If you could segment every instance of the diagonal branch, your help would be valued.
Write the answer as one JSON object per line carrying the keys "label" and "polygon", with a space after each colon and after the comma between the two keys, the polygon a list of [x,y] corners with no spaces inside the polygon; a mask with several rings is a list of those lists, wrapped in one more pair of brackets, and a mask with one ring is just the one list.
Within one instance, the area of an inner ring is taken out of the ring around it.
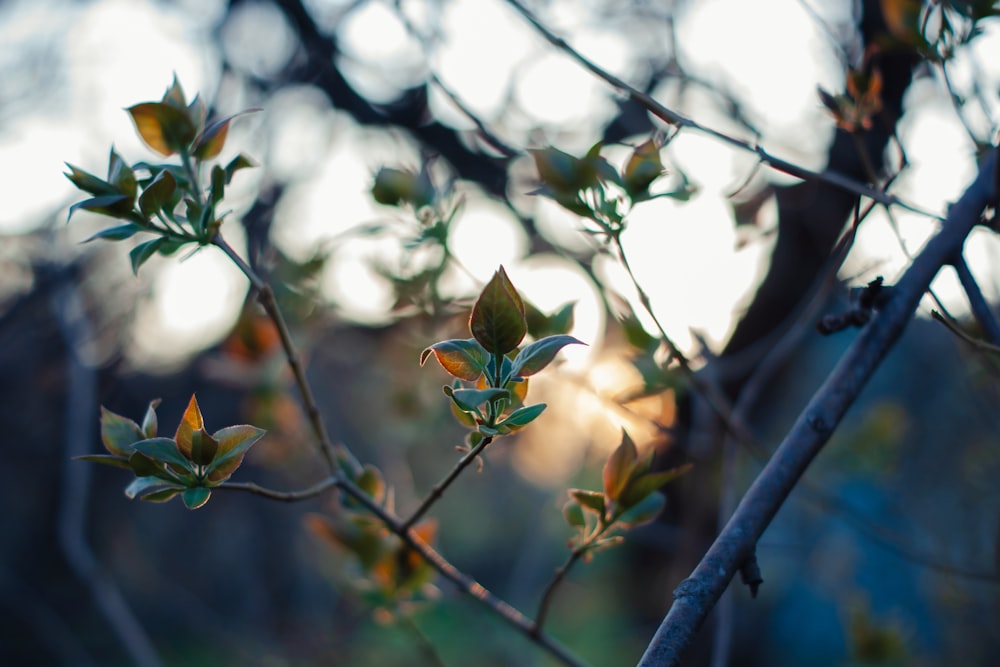
{"label": "diagonal branch", "polygon": [[994,191],[995,150],[982,166],[978,176],[959,201],[952,206],[940,232],[927,244],[895,286],[893,297],[861,332],[799,417],[768,463],[740,502],[729,521],[688,579],[684,580],[674,592],[675,601],[656,632],[639,663],[641,667],[677,665],[703,622],[735,574],[753,551],[758,540],[818,452],[828,440],[848,409],[911,319],[922,295],[942,266],[958,255],[966,237],[978,222]]}

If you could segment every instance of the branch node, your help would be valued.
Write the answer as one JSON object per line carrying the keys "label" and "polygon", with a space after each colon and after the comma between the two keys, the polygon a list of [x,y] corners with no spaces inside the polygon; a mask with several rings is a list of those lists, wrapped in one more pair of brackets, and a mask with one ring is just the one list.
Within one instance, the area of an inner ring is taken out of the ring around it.
{"label": "branch node", "polygon": [[756,598],[760,585],[764,582],[758,562],[755,550],[743,563],[740,568],[740,574],[742,583],[748,586],[751,594],[751,598]]}

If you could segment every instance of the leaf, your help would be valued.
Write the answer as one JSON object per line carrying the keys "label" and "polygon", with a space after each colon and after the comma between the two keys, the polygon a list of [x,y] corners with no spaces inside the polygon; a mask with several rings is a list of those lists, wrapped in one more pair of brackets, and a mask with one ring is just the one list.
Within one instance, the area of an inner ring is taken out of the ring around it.
{"label": "leaf", "polygon": [[83,241],[82,243],[87,243],[94,240],[100,239],[112,241],[119,241],[127,239],[131,237],[136,233],[143,230],[142,226],[132,223],[128,224],[107,228],[94,234]]}
{"label": "leaf", "polygon": [[108,182],[113,185],[118,193],[125,195],[129,198],[130,205],[134,200],[137,190],[137,183],[133,172],[131,168],[113,148],[110,150],[108,173]]}
{"label": "leaf", "polygon": [[503,434],[510,433],[519,430],[537,418],[548,406],[544,403],[541,403],[523,407],[515,411],[503,421],[497,425],[497,429]]}
{"label": "leaf", "polygon": [[651,494],[658,490],[663,486],[677,478],[692,468],[690,463],[666,471],[646,474],[633,478],[627,485],[621,495],[620,506],[627,509],[638,504]]}
{"label": "leaf", "polygon": [[257,166],[257,163],[247,156],[241,153],[227,164],[225,168],[226,176],[226,184],[230,183],[236,171],[246,168],[253,168]]}
{"label": "leaf", "polygon": [[208,160],[218,156],[224,146],[227,136],[230,123],[237,117],[259,111],[259,109],[252,109],[240,112],[214,122],[204,129],[197,141],[192,154],[199,160]]}
{"label": "leaf", "polygon": [[665,172],[660,155],[660,148],[654,140],[647,140],[635,148],[626,163],[623,173],[623,184],[626,191],[632,197],[642,194],[647,193],[649,186]]}
{"label": "leaf", "polygon": [[175,487],[171,486],[157,491],[154,491],[143,496],[142,500],[150,502],[155,502],[160,503],[169,501],[178,494],[184,491],[186,487]]}
{"label": "leaf", "polygon": [[643,500],[630,508],[617,514],[614,521],[618,526],[630,528],[652,521],[659,515],[666,503],[666,499],[663,494],[657,492],[646,496]]}
{"label": "leaf", "polygon": [[197,509],[205,505],[208,501],[211,495],[211,490],[206,487],[196,487],[186,489],[180,493],[184,503],[187,508],[192,510]]}
{"label": "leaf", "polygon": [[64,174],[77,188],[96,196],[113,195],[117,195],[121,194],[115,186],[91,174],[68,163],[65,164],[71,171]]}
{"label": "leaf", "polygon": [[70,206],[67,218],[67,222],[71,218],[76,211],[81,209],[113,217],[117,217],[128,214],[131,210],[131,202],[127,196],[119,194],[117,195],[102,195],[78,202]]}
{"label": "leaf", "polygon": [[213,205],[221,201],[224,197],[225,192],[226,176],[224,169],[216,164],[211,171],[211,177],[210,194],[209,199]]}
{"label": "leaf", "polygon": [[170,104],[152,102],[135,105],[127,109],[142,140],[153,150],[164,156],[170,156],[186,149],[196,137],[197,129],[184,108],[179,108]]}
{"label": "leaf", "polygon": [[128,460],[120,456],[101,454],[94,455],[85,455],[73,457],[73,460],[77,460],[98,463],[122,468],[129,469],[129,465]]}
{"label": "leaf", "polygon": [[155,477],[136,477],[125,489],[125,494],[129,499],[134,499],[152,491],[156,489],[168,485],[162,479]]}
{"label": "leaf", "polygon": [[470,321],[470,328],[474,338],[489,352],[495,355],[503,355],[516,348],[526,333],[525,311],[523,302],[501,266],[485,287],[474,305]]}
{"label": "leaf", "polygon": [[545,368],[555,357],[560,350],[568,344],[585,344],[572,336],[562,334],[543,338],[527,345],[519,352],[513,361],[511,373],[514,376],[526,377],[534,374]]}
{"label": "leaf", "polygon": [[139,207],[144,216],[149,217],[161,210],[170,202],[177,188],[177,183],[173,175],[167,170],[161,170],[145,188],[139,198]]}
{"label": "leaf", "polygon": [[187,458],[192,458],[192,442],[193,434],[197,431],[204,430],[204,421],[195,395],[193,393],[191,397],[176,431],[174,439],[180,452]]}
{"label": "leaf", "polygon": [[144,436],[138,425],[132,420],[117,414],[101,406],[101,434],[102,442],[106,450],[114,455],[127,458],[133,450],[134,443],[143,440]]}
{"label": "leaf", "polygon": [[175,476],[168,472],[164,465],[154,461],[144,454],[135,451],[129,458],[127,463],[136,477],[157,477],[171,481],[176,481]]}
{"label": "leaf", "polygon": [[170,86],[166,91],[162,99],[162,102],[176,108],[186,110],[187,104],[184,92],[175,72]]}
{"label": "leaf", "polygon": [[137,275],[139,268],[151,257],[156,253],[158,249],[166,243],[167,239],[164,237],[160,237],[144,242],[131,249],[129,255],[131,264],[134,275]]}
{"label": "leaf", "polygon": [[362,473],[357,480],[357,486],[363,490],[378,503],[381,503],[385,495],[386,485],[383,477],[381,473],[377,468],[370,464],[366,464]]}
{"label": "leaf", "polygon": [[212,463],[217,453],[219,444],[217,440],[208,434],[204,429],[194,431],[191,435],[191,447],[190,458],[196,465],[203,466],[207,466]]}
{"label": "leaf", "polygon": [[214,460],[207,470],[207,480],[213,484],[221,483],[230,477],[235,470],[240,466],[247,451],[263,437],[265,430],[249,425],[236,425],[224,428],[214,433],[212,437],[218,441],[218,451]]}
{"label": "leaf", "polygon": [[181,471],[194,474],[192,462],[182,454],[174,440],[163,437],[158,437],[138,442],[134,446],[135,450],[155,461],[168,464]]}
{"label": "leaf", "polygon": [[471,412],[478,412],[478,406],[482,405],[487,402],[496,400],[501,398],[509,400],[510,395],[508,390],[499,388],[477,389],[453,389],[446,386],[446,392],[460,409]]}
{"label": "leaf", "polygon": [[580,159],[551,146],[544,149],[532,149],[528,151],[534,160],[540,179],[544,183],[556,193],[574,193],[586,187],[583,178],[584,168]]}
{"label": "leaf", "polygon": [[576,501],[583,509],[594,513],[603,518],[605,511],[605,499],[603,494],[599,492],[581,489],[569,489],[568,493],[572,499]]}
{"label": "leaf", "polygon": [[610,456],[603,469],[603,482],[604,492],[609,506],[613,505],[618,499],[628,483],[638,462],[638,455],[635,445],[627,433],[623,432],[622,442]]}
{"label": "leaf", "polygon": [[575,528],[583,528],[586,526],[586,522],[581,505],[572,500],[566,503],[563,508],[563,515],[569,525]]}
{"label": "leaf", "polygon": [[158,421],[155,409],[161,404],[161,399],[155,399],[149,402],[142,424],[141,429],[146,438],[152,438],[156,437],[158,429]]}
{"label": "leaf", "polygon": [[450,374],[462,380],[471,381],[477,380],[486,370],[490,355],[473,337],[469,339],[455,339],[438,342],[423,350],[420,356],[420,365],[423,366],[427,359],[432,353],[443,368]]}

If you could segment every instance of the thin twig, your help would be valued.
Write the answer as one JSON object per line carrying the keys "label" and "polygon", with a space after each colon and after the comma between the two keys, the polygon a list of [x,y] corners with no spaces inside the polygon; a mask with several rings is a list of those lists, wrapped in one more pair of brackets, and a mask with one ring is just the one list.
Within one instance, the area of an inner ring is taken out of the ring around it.
{"label": "thin twig", "polygon": [[322,454],[331,472],[337,469],[335,449],[331,441],[303,367],[301,358],[293,342],[287,325],[274,296],[273,290],[223,238],[220,234],[216,234],[211,242],[226,254],[249,280],[258,297],[260,303],[276,327],[286,359],[295,379],[303,405]]}
{"label": "thin twig", "polygon": [[535,620],[535,632],[540,632],[547,617],[555,591],[564,579],[572,567],[581,557],[586,549],[586,545],[574,548],[567,559],[555,572],[552,578],[543,593],[539,605]]}
{"label": "thin twig", "polygon": [[443,494],[460,473],[478,457],[493,440],[492,436],[487,436],[477,445],[465,454],[442,480],[436,484],[411,516],[402,523],[402,530],[407,530],[415,524]]}
{"label": "thin twig", "polygon": [[978,222],[986,205],[995,194],[996,151],[981,166],[976,179],[957,202],[950,207],[947,219],[940,230],[925,246],[895,286],[892,298],[864,328],[806,407],[741,501],[729,521],[690,576],[674,592],[675,600],[651,641],[639,664],[643,667],[677,665],[706,617],[732,578],[755,548],[758,540],[814,458],[829,439],[846,412],[911,319],[922,295],[941,267],[958,254],[965,239]]}
{"label": "thin twig", "polygon": [[959,256],[953,263],[961,284],[968,298],[971,310],[990,341],[995,345],[1000,345],[1000,324],[983,294],[964,257]]}
{"label": "thin twig", "polygon": [[566,648],[550,637],[536,630],[535,623],[505,601],[497,597],[475,580],[460,571],[411,530],[404,530],[402,521],[376,502],[364,491],[348,480],[340,479],[337,484],[343,491],[357,501],[378,518],[410,548],[415,551],[442,576],[451,582],[463,592],[484,604],[503,620],[565,664],[574,667],[584,667],[584,663],[568,652]]}
{"label": "thin twig", "polygon": [[953,333],[967,343],[980,350],[996,353],[1000,353],[1000,346],[994,345],[990,343],[976,338],[970,335],[957,326],[954,322],[934,309],[931,313],[933,318],[943,324]]}
{"label": "thin twig", "polygon": [[828,171],[816,172],[771,155],[761,146],[708,127],[664,106],[649,95],[637,89],[594,63],[578,52],[563,39],[551,31],[518,0],[506,0],[509,4],[529,22],[546,40],[570,56],[586,69],[668,124],[700,132],[737,149],[754,154],[763,162],[778,171],[809,181],[821,182],[861,196],[868,197],[885,205],[899,206],[912,212],[935,219],[940,219],[939,215],[929,212],[873,187],[860,183],[837,172]]}
{"label": "thin twig", "polygon": [[251,483],[227,482],[222,484],[217,488],[249,492],[258,495],[274,500],[286,502],[297,502],[317,497],[327,490],[338,486],[340,478],[335,476],[331,476],[308,488],[298,491],[277,491]]}

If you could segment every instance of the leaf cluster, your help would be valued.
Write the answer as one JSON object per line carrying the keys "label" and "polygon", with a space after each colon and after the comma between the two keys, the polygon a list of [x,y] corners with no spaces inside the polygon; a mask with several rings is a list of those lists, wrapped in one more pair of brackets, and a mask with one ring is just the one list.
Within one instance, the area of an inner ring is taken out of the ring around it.
{"label": "leaf cluster", "polygon": [[156,409],[160,402],[157,398],[149,404],[141,425],[101,406],[101,437],[108,454],[82,456],[78,459],[116,466],[131,470],[135,477],[125,490],[126,496],[156,502],[165,502],[179,495],[189,509],[199,508],[209,501],[212,489],[227,481],[242,463],[246,453],[266,433],[261,429],[247,425],[229,426],[210,434],[205,430],[203,417],[196,398],[192,396],[173,438],[159,436]]}
{"label": "leaf cluster", "polygon": [[86,240],[123,241],[141,232],[154,236],[131,249],[130,256],[133,273],[154,254],[170,255],[187,244],[207,245],[215,237],[224,217],[217,209],[235,172],[255,165],[247,156],[240,154],[225,166],[213,165],[206,191],[201,189],[200,176],[203,164],[217,157],[223,149],[231,122],[246,111],[206,124],[207,109],[203,100],[197,96],[189,105],[176,77],[160,101],[137,104],[127,109],[140,137],[149,148],[165,157],[179,156],[179,164],[139,162],[131,166],[112,148],[110,152],[107,177],[103,179],[68,163],[69,170],[65,175],[80,190],[93,196],[70,206],[69,218],[80,209],[118,219],[122,224],[104,229]]}
{"label": "leaf cluster", "polygon": [[568,490],[569,498],[563,509],[564,517],[576,533],[571,542],[573,548],[586,556],[594,551],[619,544],[622,536],[610,534],[615,529],[628,529],[652,521],[661,511],[665,503],[665,497],[657,491],[689,470],[692,464],[686,464],[663,472],[650,472],[653,452],[641,459],[633,440],[624,431],[622,441],[605,463],[603,470],[603,490],[572,489]]}
{"label": "leaf cluster", "polygon": [[[547,367],[564,346],[583,342],[567,334],[550,335],[536,340],[517,350],[528,331],[525,304],[501,265],[483,289],[473,307],[469,323],[471,338],[440,341],[424,349],[419,359],[422,366],[432,354],[448,373],[457,378],[452,386],[444,386],[444,393],[451,399],[453,411],[460,422],[475,430],[470,436],[470,444],[475,447],[483,438],[509,434],[519,430],[537,418],[545,408],[545,404],[522,406],[527,390],[528,378]],[[473,386],[464,386],[463,381]]]}

